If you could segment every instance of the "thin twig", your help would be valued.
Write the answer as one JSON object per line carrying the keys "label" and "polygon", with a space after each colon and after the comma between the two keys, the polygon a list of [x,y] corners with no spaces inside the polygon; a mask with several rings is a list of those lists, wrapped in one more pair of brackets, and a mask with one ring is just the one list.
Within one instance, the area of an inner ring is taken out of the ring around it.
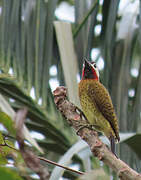
{"label": "thin twig", "polygon": [[78,174],[82,175],[86,174],[84,172],[78,171],[68,167],[64,166],[52,161],[42,157],[38,156],[39,159],[49,163],[49,164],[53,164],[54,165],[62,168],[67,170]]}
{"label": "thin twig", "polygon": [[4,143],[5,144],[0,144],[0,146],[6,146],[16,151],[20,151],[19,150],[7,144],[6,139],[5,140],[6,136],[5,135],[3,139]]}
{"label": "thin twig", "polygon": [[[84,172],[78,171],[65,166],[59,164],[53,161],[47,159],[43,157],[38,156],[37,158],[46,162],[50,164],[52,164],[59,167],[63,168],[69,171],[71,171],[78,174],[83,175],[84,175]],[[6,146],[16,151],[21,152],[19,150],[7,144],[6,139],[5,141],[5,136],[4,138],[4,144],[0,144],[0,146]]]}

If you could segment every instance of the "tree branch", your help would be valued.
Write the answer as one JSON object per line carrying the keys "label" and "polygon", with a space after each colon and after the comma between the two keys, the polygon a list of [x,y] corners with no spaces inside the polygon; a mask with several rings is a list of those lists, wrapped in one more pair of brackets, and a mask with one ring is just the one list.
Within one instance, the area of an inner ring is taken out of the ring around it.
{"label": "tree branch", "polygon": [[67,120],[70,125],[77,131],[79,130],[79,131],[78,135],[85,141],[86,141],[90,148],[94,156],[95,156],[100,160],[102,161],[115,171],[120,178],[122,180],[141,180],[141,175],[132,169],[125,163],[116,157],[106,146],[98,137],[97,132],[96,132],[93,130],[86,128],[84,128],[80,129],[81,124],[85,124],[88,123],[77,111],[77,107],[67,100],[67,91],[65,87],[61,86],[60,86],[53,92],[54,98],[55,103],[57,107],[62,114]]}

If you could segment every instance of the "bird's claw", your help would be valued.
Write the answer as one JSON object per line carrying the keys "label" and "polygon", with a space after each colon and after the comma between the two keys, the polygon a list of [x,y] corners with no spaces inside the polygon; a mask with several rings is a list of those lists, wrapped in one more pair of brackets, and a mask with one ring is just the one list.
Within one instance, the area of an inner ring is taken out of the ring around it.
{"label": "bird's claw", "polygon": [[84,129],[82,128],[87,128],[93,130],[93,128],[91,124],[80,124],[78,130],[77,129],[76,134],[79,135],[80,130]]}
{"label": "bird's claw", "polygon": [[81,120],[83,118],[84,116],[84,118],[88,123],[88,121],[85,115],[81,109],[77,107],[76,108],[76,112],[77,110],[80,115]]}

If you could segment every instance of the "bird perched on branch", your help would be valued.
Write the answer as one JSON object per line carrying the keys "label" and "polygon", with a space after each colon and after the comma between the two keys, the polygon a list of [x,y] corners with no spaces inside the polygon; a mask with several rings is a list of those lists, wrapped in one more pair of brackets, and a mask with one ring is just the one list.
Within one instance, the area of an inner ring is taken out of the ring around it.
{"label": "bird perched on branch", "polygon": [[84,114],[89,122],[90,125],[97,131],[104,133],[105,136],[110,140],[111,146],[111,150],[115,155],[115,142],[116,142],[120,141],[119,132],[118,121],[115,112],[112,102],[111,98],[106,88],[100,83],[99,78],[99,72],[95,62],[89,62],[85,59],[84,61],[82,74],[82,78],[79,84],[79,95],[80,101]]}

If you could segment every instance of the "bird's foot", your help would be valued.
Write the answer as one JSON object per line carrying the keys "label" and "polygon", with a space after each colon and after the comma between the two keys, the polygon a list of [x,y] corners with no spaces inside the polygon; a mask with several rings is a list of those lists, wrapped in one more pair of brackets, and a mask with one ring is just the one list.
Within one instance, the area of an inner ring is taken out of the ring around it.
{"label": "bird's foot", "polygon": [[76,108],[76,113],[77,111],[80,115],[81,120],[83,117],[88,123],[88,121],[85,115],[81,109],[77,107]]}
{"label": "bird's foot", "polygon": [[77,129],[76,134],[79,135],[80,130],[84,129],[82,128],[87,128],[93,130],[93,126],[90,124],[80,124],[78,130]]}
{"label": "bird's foot", "polygon": [[76,107],[76,112],[78,112],[80,116],[80,118],[85,120],[87,122],[85,123],[79,124],[78,131],[77,129],[76,133],[78,136],[81,129],[82,130],[84,128],[88,128],[92,130],[93,130],[93,125],[89,124],[88,120],[87,119],[87,118],[83,112],[80,108]]}

